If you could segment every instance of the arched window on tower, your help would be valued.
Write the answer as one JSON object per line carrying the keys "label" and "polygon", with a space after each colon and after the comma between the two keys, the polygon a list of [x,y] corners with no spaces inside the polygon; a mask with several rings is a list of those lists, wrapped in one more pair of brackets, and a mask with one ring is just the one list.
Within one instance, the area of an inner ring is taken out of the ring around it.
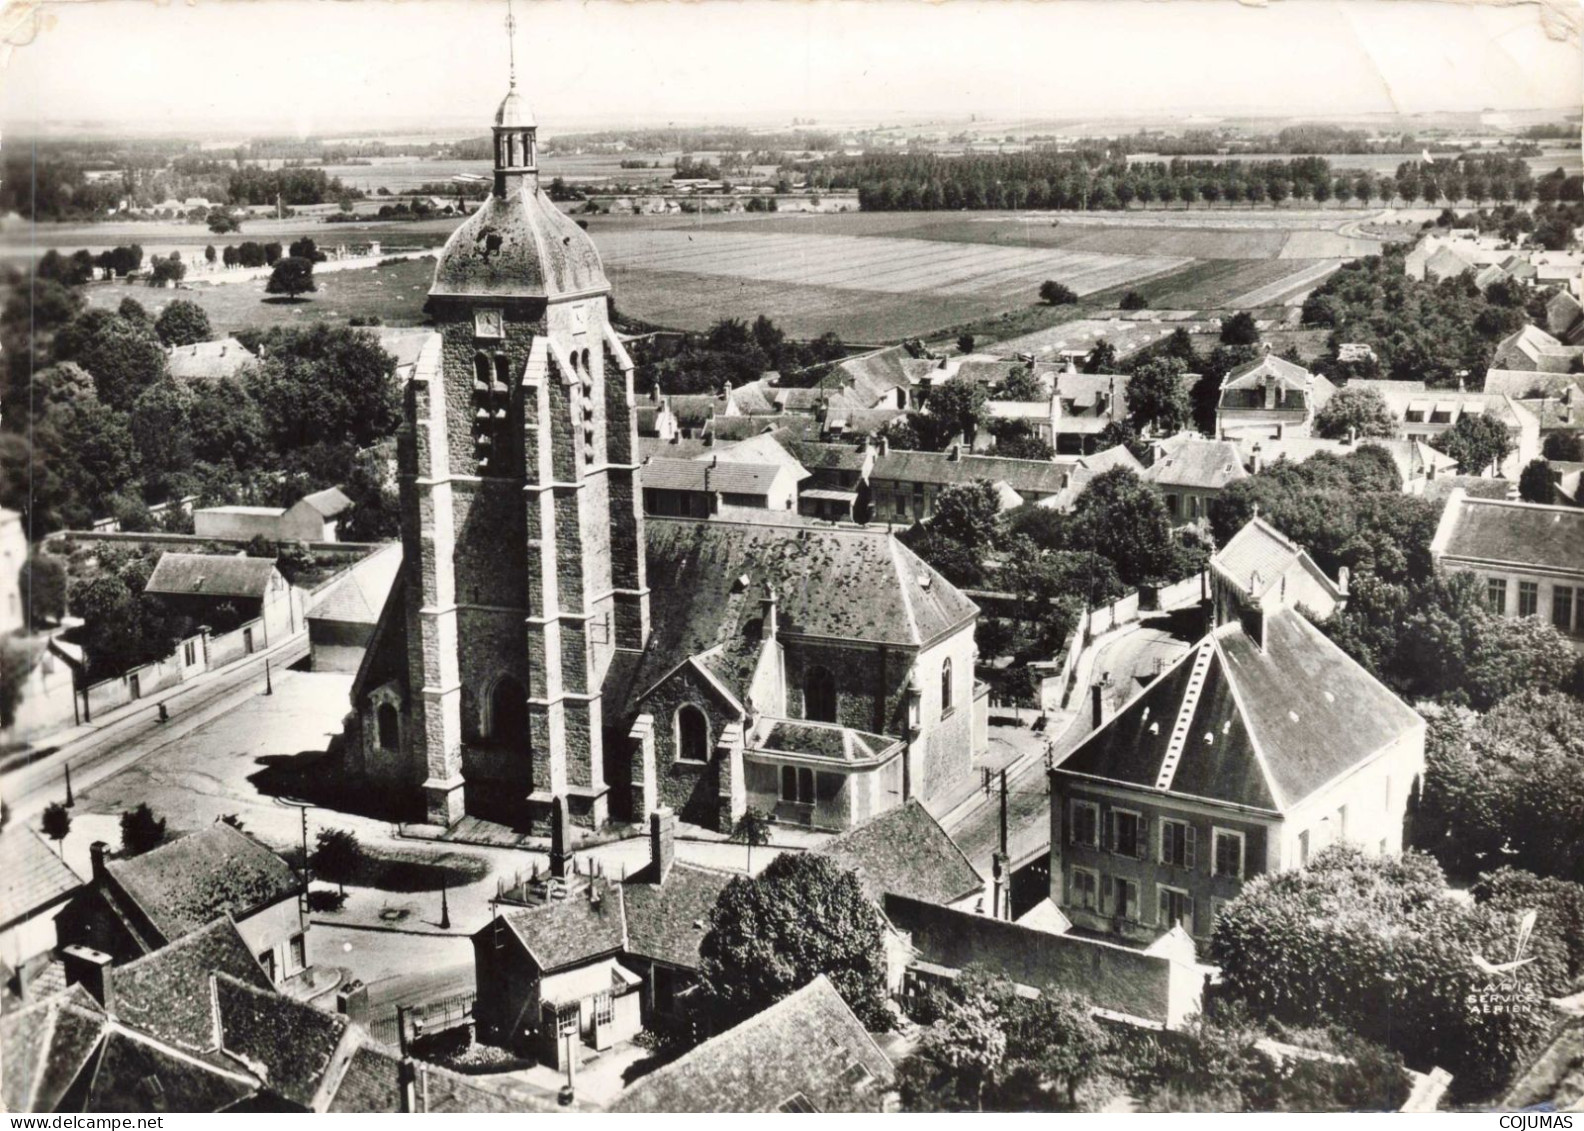
{"label": "arched window on tower", "polygon": [[838,703],[835,677],[827,668],[817,666],[810,669],[806,677],[804,693],[805,718],[813,721],[836,722]]}
{"label": "arched window on tower", "polygon": [[941,675],[941,715],[945,715],[953,709],[953,672],[951,660],[947,659],[943,663]]}
{"label": "arched window on tower", "polygon": [[512,676],[502,676],[496,683],[491,693],[489,704],[490,715],[485,729],[489,738],[498,743],[526,743],[528,727],[526,697],[523,685]]}
{"label": "arched window on tower", "polygon": [[491,364],[489,359],[484,353],[477,353],[474,360],[475,374],[476,381],[482,385],[488,386],[491,379]]}
{"label": "arched window on tower", "polygon": [[678,708],[675,719],[677,756],[679,760],[694,762],[707,762],[709,757],[709,728],[707,718],[702,710],[692,704],[686,704]]}
{"label": "arched window on tower", "polygon": [[510,387],[510,362],[507,356],[503,354],[497,354],[494,359],[494,364],[496,380],[501,384]]}
{"label": "arched window on tower", "polygon": [[388,752],[396,752],[399,748],[399,717],[395,706],[389,703],[381,703],[376,712],[378,740],[381,749]]}

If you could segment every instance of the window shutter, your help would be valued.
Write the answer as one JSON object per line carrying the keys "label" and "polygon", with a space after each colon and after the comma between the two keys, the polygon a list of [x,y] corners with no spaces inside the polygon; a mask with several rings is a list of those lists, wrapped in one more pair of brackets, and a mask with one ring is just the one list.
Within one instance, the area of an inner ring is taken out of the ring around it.
{"label": "window shutter", "polygon": [[1245,879],[1261,874],[1265,871],[1266,851],[1266,832],[1262,827],[1246,831],[1244,846],[1244,865],[1243,874]]}
{"label": "window shutter", "polygon": [[1158,863],[1165,864],[1169,863],[1169,854],[1167,840],[1167,835],[1171,826],[1167,821],[1161,821],[1159,827],[1157,852],[1156,859]]}
{"label": "window shutter", "polygon": [[1101,903],[1100,910],[1102,914],[1112,913],[1114,901],[1114,886],[1112,877],[1108,875],[1103,877],[1102,882]]}
{"label": "window shutter", "polygon": [[1196,862],[1196,834],[1195,827],[1191,825],[1184,826],[1185,840],[1184,858],[1187,869],[1194,869]]}
{"label": "window shutter", "polygon": [[1078,807],[1076,803],[1069,801],[1067,815],[1068,820],[1067,827],[1067,844],[1077,844],[1077,819]]}
{"label": "window shutter", "polygon": [[1168,928],[1172,925],[1169,919],[1169,893],[1163,888],[1157,888],[1158,895],[1157,904],[1157,925],[1163,928]]}
{"label": "window shutter", "polygon": [[1104,824],[1102,840],[1105,851],[1114,851],[1115,845],[1115,812],[1107,810],[1102,815]]}
{"label": "window shutter", "polygon": [[1141,815],[1138,819],[1135,856],[1140,860],[1147,859],[1147,847],[1149,843],[1149,820]]}

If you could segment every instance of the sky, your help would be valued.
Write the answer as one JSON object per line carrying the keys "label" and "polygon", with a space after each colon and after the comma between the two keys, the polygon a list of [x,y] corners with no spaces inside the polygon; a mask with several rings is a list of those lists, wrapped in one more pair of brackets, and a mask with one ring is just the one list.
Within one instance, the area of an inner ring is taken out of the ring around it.
{"label": "sky", "polygon": [[[615,123],[789,122],[792,116],[851,124],[968,116],[1037,120],[1135,114],[1175,120],[1195,114],[1344,114],[1580,107],[1584,76],[1575,5],[1566,19],[1540,4],[1496,6],[1399,0],[1277,0],[1262,7],[1223,0],[704,0],[695,3],[608,0],[516,0],[518,75],[545,132]],[[159,5],[145,0],[44,3],[31,41],[11,48],[0,82],[0,122],[22,133],[89,122],[141,132],[270,128],[306,136],[357,127],[485,126],[507,83],[505,0],[217,0]]]}

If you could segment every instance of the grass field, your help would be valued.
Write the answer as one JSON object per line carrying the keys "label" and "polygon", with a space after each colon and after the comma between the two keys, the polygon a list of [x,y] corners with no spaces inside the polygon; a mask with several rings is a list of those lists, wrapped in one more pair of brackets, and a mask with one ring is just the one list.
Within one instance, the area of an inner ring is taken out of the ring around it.
{"label": "grass field", "polygon": [[154,314],[175,298],[191,300],[204,308],[217,335],[226,335],[244,327],[308,323],[318,319],[341,323],[353,317],[377,316],[387,325],[413,325],[423,323],[422,309],[433,275],[435,259],[427,257],[386,266],[338,272],[318,277],[319,291],[300,302],[286,302],[264,294],[264,280],[213,285],[197,285],[174,291],[120,283],[99,284],[84,289],[89,304],[114,309],[126,297],[133,297]]}

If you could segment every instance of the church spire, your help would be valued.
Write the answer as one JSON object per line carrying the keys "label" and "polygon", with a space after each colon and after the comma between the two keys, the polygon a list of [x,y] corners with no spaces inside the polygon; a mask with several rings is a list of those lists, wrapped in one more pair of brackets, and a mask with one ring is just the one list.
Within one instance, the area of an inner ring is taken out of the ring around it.
{"label": "church spire", "polygon": [[531,189],[537,188],[537,156],[536,123],[526,101],[517,91],[515,65],[515,20],[509,0],[506,21],[509,52],[509,89],[496,114],[494,125],[494,196],[505,199],[527,185]]}

